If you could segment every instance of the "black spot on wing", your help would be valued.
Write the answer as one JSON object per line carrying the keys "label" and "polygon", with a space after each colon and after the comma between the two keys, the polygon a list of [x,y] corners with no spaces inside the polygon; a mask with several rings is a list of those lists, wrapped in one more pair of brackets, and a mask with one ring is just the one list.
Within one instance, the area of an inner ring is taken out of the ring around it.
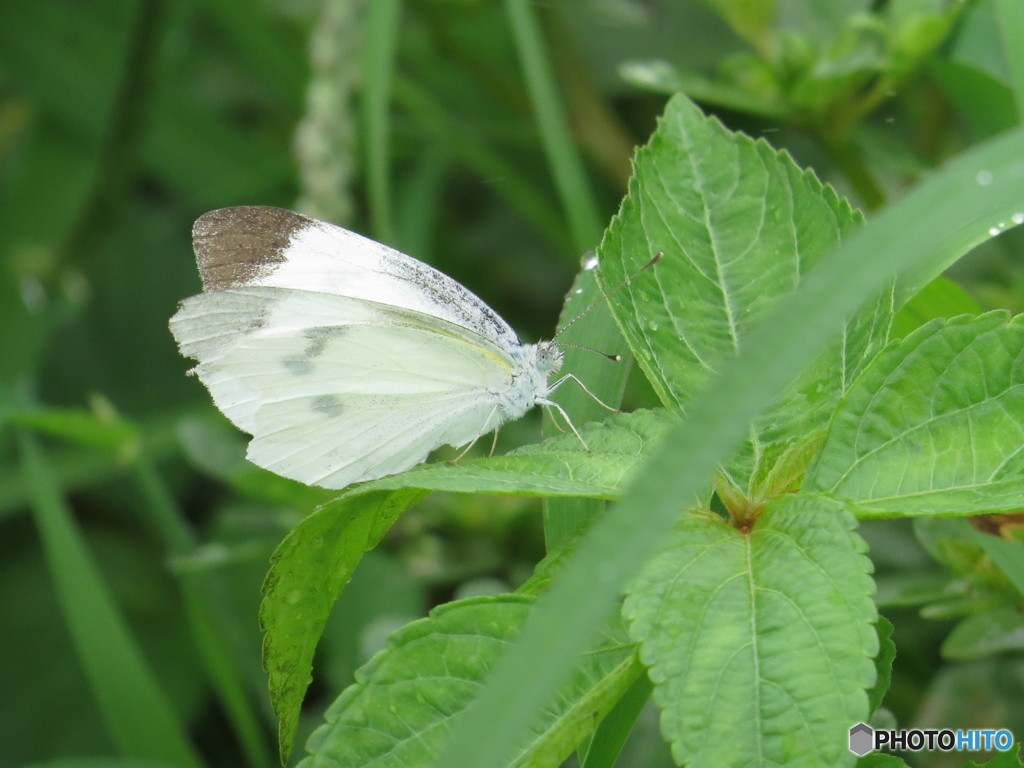
{"label": "black spot on wing", "polygon": [[309,343],[304,352],[305,358],[310,359],[316,358],[323,354],[330,341],[343,335],[346,331],[345,326],[321,326],[312,328],[305,329],[304,335]]}
{"label": "black spot on wing", "polygon": [[297,357],[286,358],[282,362],[285,369],[291,374],[297,376],[303,376],[311,374],[314,368],[312,361],[305,357],[297,356]]}
{"label": "black spot on wing", "polygon": [[315,412],[322,414],[327,417],[334,417],[339,415],[344,409],[343,405],[339,398],[333,395],[323,395],[316,398],[313,402],[313,408]]}
{"label": "black spot on wing", "polygon": [[282,361],[286,370],[293,375],[300,376],[312,373],[315,359],[324,353],[330,341],[342,335],[347,330],[342,326],[322,326],[307,329],[302,333],[308,344],[301,354],[286,358]]}

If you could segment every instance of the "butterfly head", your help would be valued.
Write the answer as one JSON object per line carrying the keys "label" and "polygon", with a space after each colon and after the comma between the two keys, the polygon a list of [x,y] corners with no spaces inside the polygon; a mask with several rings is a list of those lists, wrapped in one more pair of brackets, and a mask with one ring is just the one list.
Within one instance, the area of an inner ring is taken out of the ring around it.
{"label": "butterfly head", "polygon": [[556,373],[561,369],[564,358],[564,352],[556,342],[552,341],[542,341],[535,345],[535,361],[537,370],[543,375],[545,380],[552,375]]}
{"label": "butterfly head", "polygon": [[519,382],[518,388],[528,395],[527,399],[532,403],[537,394],[547,391],[549,378],[560,370],[563,363],[564,354],[559,345],[551,341],[542,341],[536,344],[529,344],[523,345],[513,352],[513,356],[517,361],[518,372],[514,374],[514,379]]}

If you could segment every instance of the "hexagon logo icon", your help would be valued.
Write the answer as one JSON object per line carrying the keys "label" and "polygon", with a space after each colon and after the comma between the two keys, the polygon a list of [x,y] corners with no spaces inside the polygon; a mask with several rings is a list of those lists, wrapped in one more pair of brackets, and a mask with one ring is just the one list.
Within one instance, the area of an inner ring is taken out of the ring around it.
{"label": "hexagon logo icon", "polygon": [[873,751],[873,729],[867,724],[860,722],[849,729],[849,750],[853,753],[859,756],[863,756]]}

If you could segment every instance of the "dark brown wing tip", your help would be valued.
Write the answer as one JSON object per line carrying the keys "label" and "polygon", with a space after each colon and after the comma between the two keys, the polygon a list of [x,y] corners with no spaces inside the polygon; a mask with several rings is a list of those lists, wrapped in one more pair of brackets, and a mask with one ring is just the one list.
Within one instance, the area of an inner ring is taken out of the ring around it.
{"label": "dark brown wing tip", "polygon": [[193,225],[193,245],[204,290],[219,290],[248,284],[284,260],[284,253],[296,232],[315,224],[315,220],[290,210],[268,206],[236,206],[209,211],[198,218]]}
{"label": "dark brown wing tip", "polygon": [[316,223],[314,219],[299,213],[278,207],[253,205],[226,207],[212,210],[200,216],[193,225],[193,240],[196,245],[200,241],[223,232],[230,232],[236,230],[250,230],[284,229],[291,230]]}

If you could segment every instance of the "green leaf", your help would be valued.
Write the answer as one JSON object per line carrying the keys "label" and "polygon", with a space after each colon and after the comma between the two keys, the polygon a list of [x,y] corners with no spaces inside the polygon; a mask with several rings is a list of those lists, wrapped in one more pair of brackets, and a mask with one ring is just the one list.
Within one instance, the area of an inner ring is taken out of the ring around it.
{"label": "green leaf", "polygon": [[689,71],[681,71],[665,60],[625,60],[618,67],[619,76],[633,87],[669,94],[681,92],[703,104],[717,106],[774,120],[787,120],[787,109],[780,101],[779,86],[769,65],[753,55],[737,54],[723,63],[719,79],[712,80]]}
{"label": "green leaf", "polygon": [[[387,647],[356,673],[357,683],[342,693],[326,714],[327,722],[312,735],[307,748],[313,756],[302,763],[303,767],[327,763],[342,768],[410,768],[432,766],[449,733],[452,717],[471,703],[498,656],[517,633],[534,605],[534,598],[516,595],[470,598],[438,607],[429,617],[407,625],[390,637]],[[536,714],[531,729],[510,766],[558,766],[644,671],[635,658],[635,647],[619,632],[611,632],[583,657],[551,703]]]}
{"label": "green leaf", "polygon": [[973,539],[1004,574],[1022,597],[1024,596],[1024,543],[1017,540],[1009,540],[971,529],[970,533]]}
{"label": "green leaf", "polygon": [[[666,256],[652,271],[652,279],[641,275],[609,300],[637,360],[667,408],[678,413],[764,320],[766,312],[792,291],[861,220],[861,216],[810,172],[799,169],[789,156],[760,141],[727,131],[717,120],[705,117],[691,103],[681,99],[672,101],[650,143],[638,152],[628,195],[601,244],[599,280],[607,292],[659,250]],[[788,445],[786,441],[825,426],[834,404],[887,335],[892,305],[887,297],[870,306],[847,325],[843,339],[820,356],[771,413],[757,422],[750,445],[730,473],[736,486],[743,490],[754,472],[766,473]],[[637,242],[646,244],[648,250],[637,250]]]}
{"label": "green leaf", "polygon": [[618,497],[625,478],[670,423],[669,417],[662,411],[637,411],[612,416],[606,421],[585,425],[580,432],[590,450],[589,454],[574,434],[567,434],[518,449],[504,456],[462,461],[454,465],[443,463],[428,464],[366,484],[363,488],[414,488],[465,493],[480,492],[570,497],[575,496],[610,499]]}
{"label": "green leaf", "polygon": [[662,729],[678,762],[690,766],[788,766],[853,765],[853,755],[846,748],[849,725],[868,719],[867,688],[877,677],[871,659],[878,650],[878,637],[871,623],[878,618],[870,596],[874,589],[863,540],[854,532],[855,519],[839,502],[796,495],[768,507],[748,533],[709,513],[695,512],[685,516],[635,581],[624,607],[632,637],[641,643],[641,656],[655,685],[654,698],[662,710]]}
{"label": "green leaf", "polygon": [[889,44],[889,70],[897,75],[906,76],[938,47],[947,36],[954,20],[962,9],[944,0],[894,0],[886,6],[887,21],[891,29]]}
{"label": "green leaf", "polygon": [[932,514],[966,515],[1024,507],[1024,454],[1019,450],[1024,437],[1024,321],[1001,311],[979,316],[933,321],[882,353],[856,383],[837,412],[821,453],[808,473],[806,487],[852,500],[864,516]]}
{"label": "green leaf", "polygon": [[776,27],[797,32],[822,47],[831,43],[851,18],[860,17],[868,13],[873,5],[867,0],[837,0],[833,2],[823,3],[816,0],[784,0],[778,3]]}
{"label": "green leaf", "polygon": [[32,435],[20,429],[18,436],[21,467],[27,481],[33,515],[38,527],[64,616],[83,669],[101,712],[112,741],[125,756],[142,760],[161,760],[188,768],[198,768],[202,762],[186,736],[185,729],[167,696],[155,679],[99,571],[63,498],[43,452]]}
{"label": "green leaf", "polygon": [[929,69],[959,115],[978,138],[988,138],[1011,128],[1017,123],[1013,94],[1009,87],[990,72],[966,62],[938,59],[931,62]]}
{"label": "green leaf", "polygon": [[893,662],[896,656],[896,646],[892,639],[894,628],[891,622],[883,616],[879,616],[876,626],[876,631],[878,635],[879,651],[875,659],[876,675],[875,685],[869,690],[869,712],[874,715],[882,703],[891,683]]}
{"label": "green leaf", "polygon": [[921,517],[913,520],[914,534],[920,544],[933,559],[947,567],[954,575],[963,576],[975,573],[981,565],[984,557],[980,542],[975,539],[973,530],[967,520],[953,518]]}
{"label": "green leaf", "polygon": [[1024,116],[1024,54],[1021,50],[1021,42],[1024,38],[1024,9],[1019,2],[1012,0],[994,0],[997,11],[1000,35],[1010,73],[1009,81],[1012,89],[1019,119]]}
{"label": "green leaf", "polygon": [[946,318],[964,314],[980,314],[982,309],[978,302],[956,283],[946,277],[939,277],[931,282],[909,300],[893,318],[892,335],[897,338],[905,337],[922,325],[935,318]]}
{"label": "green leaf", "polygon": [[293,744],[303,697],[311,679],[313,655],[331,609],[343,586],[347,583],[365,551],[375,546],[400,513],[426,496],[427,492],[414,489],[366,492],[358,488],[319,509],[292,530],[275,551],[265,583],[259,619],[264,630],[263,656],[274,711],[278,718],[279,745],[282,761],[286,765]]}
{"label": "green leaf", "polygon": [[[678,518],[682,502],[706,490],[714,470],[738,445],[752,419],[765,409],[828,341],[839,336],[843,319],[852,316],[865,301],[883,291],[897,272],[900,296],[908,296],[935,277],[937,271],[986,238],[993,221],[1008,220],[1024,205],[1024,165],[1016,159],[1024,155],[1024,132],[1021,128],[967,152],[900,199],[847,241],[782,305],[773,310],[733,362],[727,360],[714,384],[695,398],[683,419],[670,427],[639,466],[620,498],[592,527],[554,585],[540,600],[517,641],[498,663],[476,706],[461,716],[442,758],[446,768],[473,768],[502,764],[537,707],[543,706],[559,682],[561,673],[583,650],[591,632],[601,626],[627,580],[635,574]],[[641,230],[631,250],[648,251]]]}
{"label": "green leaf", "polygon": [[261,620],[265,633],[264,656],[274,708],[279,718],[279,733],[282,755],[287,757],[294,739],[300,706],[310,679],[313,655],[334,602],[367,549],[372,548],[400,514],[434,490],[556,496],[617,497],[623,479],[669,423],[663,412],[643,411],[613,416],[608,422],[589,425],[581,431],[593,453],[587,455],[575,435],[566,435],[501,456],[452,464],[430,464],[360,485],[322,507],[297,526],[276,550],[265,586]]}
{"label": "green leaf", "polygon": [[942,645],[942,654],[946,659],[963,660],[977,659],[1004,652],[1019,651],[1024,648],[1024,616],[1015,608],[1007,607],[974,614],[961,621],[948,635]]}
{"label": "green leaf", "polygon": [[120,451],[126,455],[134,454],[138,449],[138,431],[133,423],[122,419],[112,413],[96,413],[82,409],[49,407],[23,411],[15,414],[11,420],[41,432],[60,437],[71,442]]}
{"label": "green leaf", "polygon": [[735,32],[761,50],[765,50],[773,35],[772,25],[776,0],[704,0],[716,9]]}
{"label": "green leaf", "polygon": [[914,606],[946,599],[948,595],[949,583],[950,579],[948,573],[931,570],[921,573],[886,574],[877,579],[878,589],[875,596],[876,605],[880,608]]}

